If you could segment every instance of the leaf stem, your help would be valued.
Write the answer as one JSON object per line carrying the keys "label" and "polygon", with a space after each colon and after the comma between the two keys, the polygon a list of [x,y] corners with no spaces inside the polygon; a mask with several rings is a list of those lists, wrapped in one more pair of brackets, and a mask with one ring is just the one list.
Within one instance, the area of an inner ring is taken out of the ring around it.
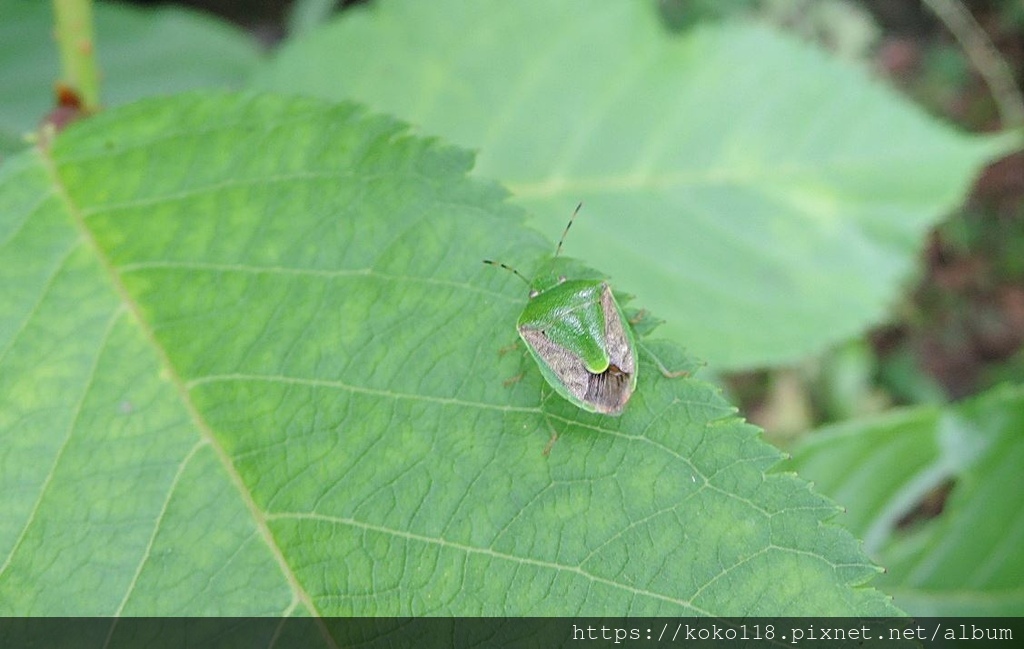
{"label": "leaf stem", "polygon": [[997,105],[1003,127],[1008,129],[1024,127],[1024,97],[1016,86],[1012,71],[984,30],[961,2],[954,0],[925,0],[924,4],[930,8],[946,26],[961,45],[989,88]]}
{"label": "leaf stem", "polygon": [[61,83],[78,94],[84,111],[89,113],[94,112],[99,108],[99,74],[95,59],[92,12],[92,0],[53,0],[55,16],[55,34],[61,58]]}

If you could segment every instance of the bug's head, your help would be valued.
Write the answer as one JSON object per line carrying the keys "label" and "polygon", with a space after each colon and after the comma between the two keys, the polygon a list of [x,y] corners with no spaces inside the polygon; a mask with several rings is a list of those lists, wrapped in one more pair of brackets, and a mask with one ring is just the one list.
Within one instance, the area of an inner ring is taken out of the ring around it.
{"label": "bug's head", "polygon": [[552,259],[535,275],[534,279],[530,284],[530,299],[566,281],[566,275],[559,272],[557,259]]}

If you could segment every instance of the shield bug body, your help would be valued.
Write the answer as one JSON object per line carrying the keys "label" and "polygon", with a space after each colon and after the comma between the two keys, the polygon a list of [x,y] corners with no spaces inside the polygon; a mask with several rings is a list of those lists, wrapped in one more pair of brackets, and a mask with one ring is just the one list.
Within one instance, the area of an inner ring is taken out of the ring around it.
{"label": "shield bug body", "polygon": [[554,264],[565,238],[581,205],[578,205],[564,232],[547,270],[531,281],[509,266],[488,260],[484,263],[500,266],[516,274],[530,285],[530,299],[517,321],[518,332],[536,361],[546,381],[565,399],[585,410],[610,415],[620,415],[636,387],[638,367],[634,334],[607,282],[600,280],[569,280],[555,273]]}

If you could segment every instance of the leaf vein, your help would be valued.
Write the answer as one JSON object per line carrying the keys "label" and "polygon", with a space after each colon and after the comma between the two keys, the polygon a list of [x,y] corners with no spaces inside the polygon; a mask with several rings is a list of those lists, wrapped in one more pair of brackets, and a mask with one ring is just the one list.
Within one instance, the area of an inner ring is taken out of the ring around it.
{"label": "leaf vein", "polygon": [[631,586],[588,572],[580,567],[559,564],[554,562],[518,556],[494,550],[490,548],[476,547],[443,539],[390,528],[343,517],[326,515],[309,512],[278,512],[267,514],[268,521],[277,520],[309,520],[347,526],[359,529],[393,536],[416,542],[454,550],[462,553],[467,558],[472,555],[477,555],[514,563],[519,568],[526,566],[575,574],[593,583],[598,583],[625,591],[635,596],[648,597],[673,604],[700,615],[710,615],[710,612],[702,610],[693,604],[691,600],[675,598],[656,592]]}
{"label": "leaf vein", "polygon": [[6,571],[25,538],[37,515],[44,499],[75,430],[85,402],[96,374],[103,351],[116,324],[125,311],[119,307],[112,311],[102,338],[97,346],[87,377],[83,384],[83,389],[75,404],[62,442],[40,487],[39,492],[31,510],[11,549],[0,568],[0,577]]}
{"label": "leaf vein", "polygon": [[337,380],[296,377],[281,375],[266,375],[239,373],[209,375],[189,380],[185,387],[190,390],[205,384],[227,382],[266,382],[317,387],[328,387],[359,394],[384,397],[399,400],[417,401],[506,412],[518,412],[535,413],[541,410],[536,407],[505,406],[480,402],[467,401],[458,398],[430,396],[413,393],[402,393],[389,390],[352,385]]}
{"label": "leaf vein", "polygon": [[208,441],[200,439],[186,455],[179,464],[160,509],[153,523],[153,528],[130,581],[126,589],[121,602],[113,614],[115,618],[122,615],[129,599],[137,584],[139,578],[146,563],[150,557],[155,540],[161,528],[161,522],[167,512],[169,504],[185,470],[191,460],[200,449],[207,445]]}

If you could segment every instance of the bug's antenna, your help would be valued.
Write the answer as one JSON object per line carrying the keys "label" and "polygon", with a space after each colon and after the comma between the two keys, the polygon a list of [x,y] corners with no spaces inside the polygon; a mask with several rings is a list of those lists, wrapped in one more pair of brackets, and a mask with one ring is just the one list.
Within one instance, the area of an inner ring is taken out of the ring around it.
{"label": "bug's antenna", "polygon": [[483,263],[494,266],[500,267],[511,272],[524,281],[529,287],[530,281],[515,269],[503,263],[485,259]]}
{"label": "bug's antenna", "polygon": [[573,223],[575,218],[580,210],[582,206],[582,201],[576,207],[567,225],[566,226],[560,239],[554,256],[557,257],[559,254],[564,241]]}

